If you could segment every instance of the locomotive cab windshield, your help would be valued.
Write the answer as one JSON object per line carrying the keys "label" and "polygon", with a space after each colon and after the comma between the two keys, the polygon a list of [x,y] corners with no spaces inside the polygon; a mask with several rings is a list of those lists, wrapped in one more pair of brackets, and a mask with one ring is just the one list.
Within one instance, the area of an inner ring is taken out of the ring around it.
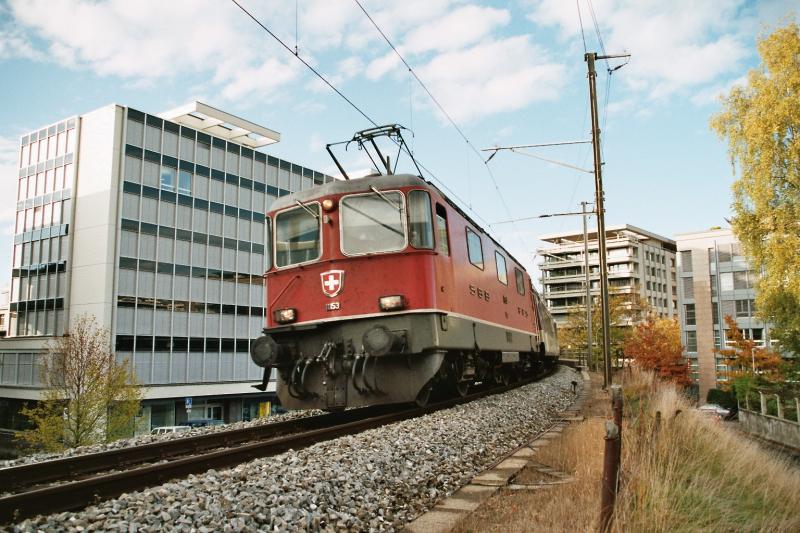
{"label": "locomotive cab windshield", "polygon": [[346,196],[341,199],[341,243],[342,253],[346,255],[362,255],[366,254],[399,251],[405,248],[407,244],[404,195],[398,191],[381,191],[373,190],[373,192]]}
{"label": "locomotive cab windshield", "polygon": [[[433,249],[434,237],[430,195],[425,190],[412,190],[405,194],[401,191],[393,190],[380,191],[373,187],[370,192],[345,195],[340,200],[339,238],[341,253],[346,256],[356,256],[404,251],[409,245],[418,249]],[[322,258],[322,243],[326,226],[320,216],[322,211],[320,201],[301,203],[275,215],[275,236],[274,240],[275,266],[280,269],[317,261]]]}
{"label": "locomotive cab windshield", "polygon": [[321,256],[321,227],[319,203],[302,204],[297,207],[279,213],[275,218],[275,259],[276,267],[280,268],[318,260]]}

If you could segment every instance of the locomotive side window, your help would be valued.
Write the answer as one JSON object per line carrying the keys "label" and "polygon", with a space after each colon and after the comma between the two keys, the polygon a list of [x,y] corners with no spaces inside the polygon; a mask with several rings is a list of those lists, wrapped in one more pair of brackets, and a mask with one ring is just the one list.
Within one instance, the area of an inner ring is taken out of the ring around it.
{"label": "locomotive side window", "polygon": [[433,249],[433,227],[429,193],[422,190],[413,190],[408,193],[409,209],[409,219],[410,243],[413,247],[418,248]]}
{"label": "locomotive side window", "polygon": [[520,295],[525,295],[524,278],[524,274],[520,269],[515,267],[515,271],[516,285],[517,290]]}
{"label": "locomotive side window", "polygon": [[283,267],[315,260],[321,256],[319,203],[307,204],[277,214],[275,224],[276,228],[275,247],[276,267]]}
{"label": "locomotive side window", "polygon": [[447,224],[447,212],[443,205],[436,203],[436,228],[438,236],[438,252],[448,257],[450,253]]}
{"label": "locomotive side window", "polygon": [[508,281],[506,263],[505,257],[497,251],[495,252],[497,275],[498,279],[503,285],[508,285]]}
{"label": "locomotive side window", "polygon": [[380,194],[374,193],[345,196],[341,201],[341,244],[342,252],[347,255],[360,255],[403,250],[406,246],[405,213],[403,195],[395,191],[381,191]]}
{"label": "locomotive side window", "polygon": [[484,264],[481,240],[480,236],[476,234],[472,229],[466,227],[466,233],[469,259],[470,263],[482,270],[484,269]]}

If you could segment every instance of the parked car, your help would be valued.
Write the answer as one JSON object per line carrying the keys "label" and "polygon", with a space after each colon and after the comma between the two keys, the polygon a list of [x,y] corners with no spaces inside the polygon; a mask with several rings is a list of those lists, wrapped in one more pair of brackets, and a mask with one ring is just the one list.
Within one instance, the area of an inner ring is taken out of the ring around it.
{"label": "parked car", "polygon": [[188,431],[193,428],[187,425],[179,425],[177,426],[165,426],[153,428],[151,431],[151,435],[161,435],[169,433],[178,433]]}
{"label": "parked car", "polygon": [[187,420],[185,424],[193,428],[209,426],[220,425],[224,424],[224,420],[214,419],[196,419],[192,420]]}
{"label": "parked car", "polygon": [[704,404],[698,408],[700,412],[720,418],[726,418],[730,414],[730,410],[724,408],[717,404]]}

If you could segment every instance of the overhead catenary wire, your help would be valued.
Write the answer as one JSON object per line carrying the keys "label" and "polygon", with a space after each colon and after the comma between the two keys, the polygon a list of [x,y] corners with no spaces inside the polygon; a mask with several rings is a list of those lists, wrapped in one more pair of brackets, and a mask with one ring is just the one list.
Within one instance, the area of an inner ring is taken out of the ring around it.
{"label": "overhead catenary wire", "polygon": [[[591,0],[587,0],[591,16],[600,48],[602,52],[602,55],[607,55],[605,46],[602,37],[599,25],[593,5]],[[605,59],[607,69],[610,68],[608,59]]]}
{"label": "overhead catenary wire", "polygon": [[581,12],[580,7],[580,0],[576,0],[576,5],[579,21],[582,41],[583,45],[584,53],[587,53],[587,49],[585,36],[584,29]]}
{"label": "overhead catenary wire", "polygon": [[300,56],[288,45],[274,33],[249,11],[236,0],[231,0],[236,6],[265,31],[283,47],[301,62],[324,83],[343,99],[364,118],[374,126],[377,127],[377,123],[360,108],[349,98],[338,89],[310,64]]}
{"label": "overhead catenary wire", "polygon": [[[339,96],[348,103],[351,107],[372,125],[378,127],[377,122],[330,82],[318,71],[306,61],[256,17],[236,0],[231,0],[237,7],[305,66],[316,76]],[[432,172],[426,165],[413,155],[408,147],[402,146],[403,152],[415,159],[420,168],[423,170],[447,192],[451,198],[456,200],[466,207],[468,207],[467,202],[457,194]],[[490,223],[469,207],[470,211],[480,222],[488,227]]]}
{"label": "overhead catenary wire", "polygon": [[[511,217],[510,210],[497,182],[496,178],[493,172],[481,155],[479,150],[475,147],[463,131],[455,121],[429,89],[381,28],[365,8],[359,0],[354,1],[384,40],[401,61],[438,108],[458,133],[467,145],[480,159],[484,163],[484,167],[492,182],[496,192],[508,216]],[[520,243],[525,246],[524,242]]]}

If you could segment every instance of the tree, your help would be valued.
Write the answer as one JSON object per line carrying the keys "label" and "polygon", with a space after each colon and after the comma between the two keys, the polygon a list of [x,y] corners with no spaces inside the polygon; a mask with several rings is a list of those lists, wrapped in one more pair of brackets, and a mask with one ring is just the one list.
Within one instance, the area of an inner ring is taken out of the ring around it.
{"label": "tree", "polygon": [[766,348],[757,347],[755,340],[745,339],[734,318],[727,314],[724,318],[727,327],[726,331],[727,347],[718,351],[728,369],[726,375],[730,383],[743,376],[751,376],[770,383],[775,383],[782,380],[783,361],[780,355]]}
{"label": "tree", "polygon": [[683,355],[683,349],[679,324],[676,320],[669,318],[660,318],[650,313],[646,319],[636,326],[624,343],[624,352],[627,357],[633,358],[637,365],[645,369],[654,371],[658,377],[681,386],[687,386],[691,384],[689,373],[688,361]]}
{"label": "tree", "polygon": [[109,349],[109,336],[107,331],[99,327],[93,317],[83,315],[76,320],[70,332],[59,338],[48,347],[48,353],[42,357],[41,378],[44,387],[41,399],[35,406],[24,406],[21,413],[31,421],[33,428],[22,432],[21,437],[31,444],[49,451],[113,440],[129,434],[143,394],[127,362],[118,363]]}
{"label": "tree", "polygon": [[[625,340],[631,329],[631,325],[636,323],[642,319],[648,307],[646,302],[636,295],[624,294],[610,294],[609,299],[610,344],[612,356],[620,353]],[[582,305],[573,308],[568,315],[566,325],[559,329],[559,345],[580,353],[587,353],[587,330],[586,307]],[[602,357],[602,315],[601,306],[599,299],[592,304],[592,349],[589,364],[591,368],[597,368],[601,365]]]}
{"label": "tree", "polygon": [[739,179],[733,184],[734,199],[732,227],[754,267],[764,272],[757,286],[757,303],[761,317],[775,324],[774,337],[779,338],[787,349],[800,354],[800,226],[800,27],[795,23],[790,23],[758,41],[758,50],[762,61],[760,67],[749,72],[746,86],[735,86],[722,101],[723,109],[711,118],[711,126],[723,139],[727,139],[732,162],[738,166]]}

